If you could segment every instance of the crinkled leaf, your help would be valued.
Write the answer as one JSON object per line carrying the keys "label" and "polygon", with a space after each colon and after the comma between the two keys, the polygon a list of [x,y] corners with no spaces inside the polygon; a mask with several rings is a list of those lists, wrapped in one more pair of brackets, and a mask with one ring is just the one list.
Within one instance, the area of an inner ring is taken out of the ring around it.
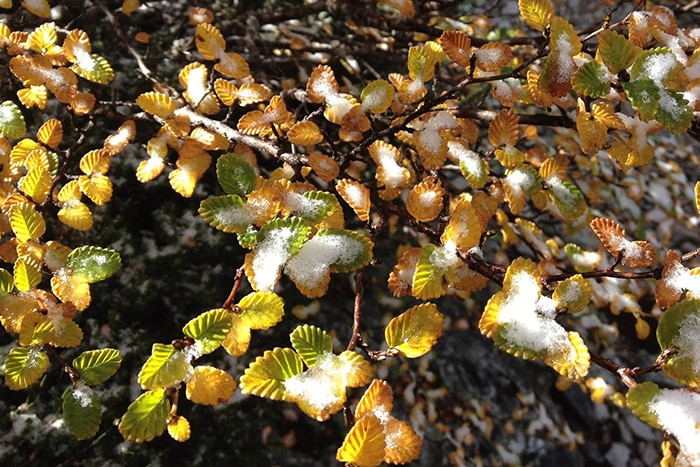
{"label": "crinkled leaf", "polygon": [[639,418],[645,422],[658,429],[662,429],[658,421],[658,417],[655,413],[651,412],[649,406],[653,399],[660,393],[660,389],[655,383],[646,381],[640,384],[628,391],[626,395],[627,405],[632,412]]}
{"label": "crinkled leaf", "polygon": [[385,329],[385,339],[390,349],[395,349],[408,358],[417,358],[429,352],[442,334],[442,330],[444,322],[444,317],[438,310],[436,305],[431,303],[425,303],[410,308],[400,315],[392,319]]}
{"label": "crinkled leaf", "polygon": [[35,347],[15,347],[9,352],[5,361],[5,383],[10,390],[21,390],[38,381],[48,368],[49,364],[49,359],[45,352]]}
{"label": "crinkled leaf", "polygon": [[556,183],[550,183],[547,191],[557,207],[566,220],[575,220],[585,213],[587,207],[584,196],[575,185],[567,181],[559,181]]}
{"label": "crinkled leaf", "polygon": [[0,135],[14,139],[22,138],[26,132],[26,126],[24,118],[18,106],[13,101],[4,101],[0,106]]}
{"label": "crinkled leaf", "polygon": [[24,202],[20,202],[10,206],[9,213],[10,225],[18,240],[24,242],[41,237],[44,233],[46,228],[45,222],[42,216],[35,208],[34,203]]}
{"label": "crinkled leaf", "polygon": [[530,26],[539,31],[544,31],[549,24],[554,13],[554,8],[551,0],[519,0],[518,3],[520,13],[524,21]]}
{"label": "crinkled leaf", "polygon": [[579,273],[559,283],[552,295],[552,299],[557,303],[557,307],[564,309],[569,313],[575,313],[584,309],[590,301],[592,293],[591,287],[587,280],[583,278]]}
{"label": "crinkled leaf", "polygon": [[373,415],[368,415],[363,417],[355,423],[346,436],[341,446],[337,452],[336,459],[341,462],[357,465],[359,467],[370,467],[379,466],[383,461],[385,454],[386,441],[385,440],[384,429],[379,419]]}
{"label": "crinkled leaf", "polygon": [[9,294],[13,291],[14,287],[13,274],[3,268],[0,268],[0,295],[5,295]]}
{"label": "crinkled leaf", "polygon": [[684,300],[667,309],[660,318],[656,333],[661,350],[677,349],[677,353],[667,360],[663,367],[663,372],[681,383],[693,386],[700,386],[700,359],[698,355],[700,351],[700,343],[697,337],[700,330],[700,300],[694,298]]}
{"label": "crinkled leaf", "polygon": [[92,386],[100,384],[104,382],[114,375],[121,365],[122,358],[118,349],[107,348],[103,349],[85,351],[73,360],[73,367],[79,372],[81,380],[88,385]]}
{"label": "crinkled leaf", "polygon": [[138,443],[149,441],[162,434],[166,428],[167,420],[171,405],[170,401],[166,396],[164,388],[146,392],[140,396],[133,402],[129,406],[121,420],[118,427],[119,431],[126,440],[132,441]]}
{"label": "crinkled leaf", "polygon": [[241,299],[237,306],[241,312],[240,315],[242,322],[251,329],[262,330],[268,329],[278,323],[282,318],[284,314],[284,302],[279,296],[272,292],[254,292],[247,295]]}
{"label": "crinkled leaf", "polygon": [[243,233],[252,223],[254,218],[242,199],[236,195],[227,195],[223,196],[212,197],[202,201],[198,212],[207,223],[219,230],[229,233]]}
{"label": "crinkled leaf", "polygon": [[693,118],[693,109],[681,93],[669,89],[661,92],[659,107],[657,112],[655,118],[667,128],[677,135],[688,130],[691,126]]}
{"label": "crinkled leaf", "polygon": [[77,385],[67,389],[63,394],[63,414],[64,420],[68,428],[75,437],[79,440],[84,440],[93,437],[99,430],[101,419],[101,403],[97,394],[87,385],[78,383]]}
{"label": "crinkled leaf", "polygon": [[197,404],[210,405],[218,405],[226,402],[233,396],[236,386],[233,377],[224,371],[210,366],[198,366],[194,368],[193,373],[186,386],[186,395],[189,400]]}
{"label": "crinkled leaf", "polygon": [[201,314],[187,323],[183,328],[183,334],[195,340],[195,346],[201,354],[207,354],[212,352],[218,348],[222,343],[231,329],[232,323],[230,312],[224,309],[214,309]]}
{"label": "crinkled leaf", "polygon": [[300,355],[307,367],[312,367],[315,363],[318,356],[324,353],[333,351],[333,346],[331,337],[323,330],[315,326],[305,324],[296,328],[290,335],[292,346],[296,352]]}
{"label": "crinkled leaf", "polygon": [[71,68],[76,74],[89,81],[105,85],[110,83],[114,77],[114,72],[111,66],[105,58],[96,54],[83,54],[78,62],[74,63]]}
{"label": "crinkled leaf", "polygon": [[278,347],[272,350],[267,350],[263,355],[258,357],[245,371],[240,380],[240,386],[243,394],[251,394],[276,400],[290,400],[284,385],[284,381],[303,372],[303,362],[301,358],[293,349]]}
{"label": "crinkled leaf", "polygon": [[443,277],[446,270],[433,264],[430,259],[433,254],[438,247],[429,243],[423,247],[414,271],[411,289],[413,295],[417,298],[424,300],[438,298],[444,294]]}
{"label": "crinkled leaf", "polygon": [[163,344],[155,343],[152,347],[152,353],[141,369],[138,375],[138,381],[145,390],[170,387],[180,383],[186,378],[191,368],[191,366],[186,356],[183,352],[178,350],[171,344]]}
{"label": "crinkled leaf", "polygon": [[246,194],[253,190],[255,186],[256,176],[253,167],[247,162],[240,157],[233,153],[225,153],[218,158],[216,166],[216,171],[218,180],[224,190],[228,194],[235,195]]}
{"label": "crinkled leaf", "polygon": [[113,250],[94,246],[85,246],[74,249],[68,256],[66,266],[72,271],[74,275],[78,275],[89,283],[99,282],[109,277],[118,271],[121,267],[121,258],[118,252]]}
{"label": "crinkled leaf", "polygon": [[15,261],[14,270],[14,284],[17,289],[22,292],[26,292],[37,286],[40,282],[42,277],[40,266],[36,261],[29,257],[20,257]]}
{"label": "crinkled leaf", "polygon": [[391,105],[394,99],[395,89],[387,80],[379,79],[366,84],[368,85],[362,90],[361,95],[362,106],[363,110],[376,114],[384,113]]}
{"label": "crinkled leaf", "polygon": [[641,50],[637,47],[624,36],[610,29],[602,30],[598,37],[598,52],[603,61],[612,74],[616,74],[632,65]]}
{"label": "crinkled leaf", "polygon": [[178,415],[168,418],[167,425],[168,434],[175,440],[179,442],[183,442],[188,440],[191,435],[191,430],[189,421],[185,417]]}
{"label": "crinkled leaf", "polygon": [[[317,224],[333,214],[336,210],[340,208],[337,198],[333,194],[322,191],[309,191],[301,195],[291,195],[292,202],[290,207],[293,215],[297,216],[312,224]],[[288,196],[288,200],[291,198]]]}
{"label": "crinkled leaf", "polygon": [[225,350],[232,356],[242,356],[248,349],[251,338],[251,329],[246,325],[238,314],[232,312],[231,317],[232,325],[222,344]]}
{"label": "crinkled leaf", "polygon": [[611,75],[604,66],[595,60],[591,60],[580,67],[574,74],[572,78],[572,85],[575,91],[583,96],[594,97],[599,97],[608,94],[610,87]]}
{"label": "crinkled leaf", "polygon": [[650,120],[655,116],[659,107],[660,93],[660,89],[651,78],[640,78],[636,80],[628,82],[623,82],[622,84],[632,105],[638,112],[643,120]]}

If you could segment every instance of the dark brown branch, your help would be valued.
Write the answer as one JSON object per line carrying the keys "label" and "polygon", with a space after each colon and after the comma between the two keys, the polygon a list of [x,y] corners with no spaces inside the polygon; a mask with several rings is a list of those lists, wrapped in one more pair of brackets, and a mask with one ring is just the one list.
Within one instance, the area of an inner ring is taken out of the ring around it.
{"label": "dark brown branch", "polygon": [[233,310],[233,305],[235,301],[235,297],[242,281],[244,274],[244,267],[242,266],[237,269],[232,288],[230,293],[226,300],[222,306],[222,308],[229,310]]}
{"label": "dark brown branch", "polygon": [[[534,114],[535,115],[518,114],[518,120],[520,124],[540,126],[574,128],[576,123],[566,116],[562,115]],[[460,108],[455,110],[455,116],[461,118],[467,118],[479,120],[485,123],[491,122],[498,113],[494,111],[477,109],[473,108]]]}
{"label": "dark brown branch", "polygon": [[362,285],[363,271],[358,271],[354,274],[355,284],[355,297],[353,309],[353,319],[352,336],[350,342],[348,343],[347,350],[353,351],[357,345],[360,338],[361,316]]}

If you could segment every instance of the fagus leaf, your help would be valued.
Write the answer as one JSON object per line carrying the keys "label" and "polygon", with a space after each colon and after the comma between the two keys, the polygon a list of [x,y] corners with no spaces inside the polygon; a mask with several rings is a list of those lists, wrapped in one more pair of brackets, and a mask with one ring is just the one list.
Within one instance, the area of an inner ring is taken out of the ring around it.
{"label": "fagus leaf", "polygon": [[392,319],[385,329],[385,339],[390,349],[395,349],[401,354],[409,358],[416,358],[428,353],[442,334],[444,316],[438,311],[437,306],[431,303],[414,306],[398,316]]}
{"label": "fagus leaf", "polygon": [[121,365],[122,358],[118,349],[107,348],[103,349],[85,351],[73,360],[73,366],[78,372],[82,381],[86,384],[92,386],[100,384],[104,382],[114,375]]}
{"label": "fagus leaf", "polygon": [[237,306],[240,311],[240,316],[243,323],[251,329],[264,330],[274,326],[281,320],[284,314],[284,304],[281,298],[273,292],[254,292],[242,298]]}
{"label": "fagus leaf", "polygon": [[284,386],[284,381],[303,372],[303,363],[301,357],[290,348],[277,348],[266,351],[263,355],[258,357],[245,371],[240,380],[241,391],[245,394],[251,394],[275,400],[291,400]]}
{"label": "fagus leaf", "polygon": [[78,381],[73,387],[66,389],[63,395],[63,417],[68,428],[75,437],[79,440],[83,440],[91,438],[98,432],[101,421],[101,403],[97,394],[87,385]]}
{"label": "fagus leaf", "polygon": [[312,367],[315,363],[319,355],[332,352],[333,348],[331,337],[323,330],[314,326],[308,325],[299,326],[291,333],[290,338],[294,350],[300,355],[307,367]]}
{"label": "fagus leaf", "polygon": [[171,404],[165,393],[165,389],[158,389],[146,392],[140,396],[133,402],[129,406],[121,420],[118,427],[119,431],[126,440],[132,441],[138,443],[149,441],[162,434],[166,430],[167,419]]}
{"label": "fagus leaf", "polygon": [[22,138],[26,132],[26,127],[24,118],[18,106],[11,101],[4,101],[0,106],[0,135],[14,139]]}
{"label": "fagus leaf", "polygon": [[248,194],[255,186],[256,176],[253,167],[247,162],[233,153],[225,153],[218,158],[216,166],[217,177],[219,182],[226,193],[232,195]]}
{"label": "fagus leaf", "polygon": [[667,309],[661,316],[656,333],[661,350],[675,349],[677,352],[667,360],[663,366],[663,372],[681,383],[693,386],[700,386],[700,360],[697,355],[700,348],[697,338],[697,334],[700,330],[700,300],[692,298],[684,300]]}
{"label": "fagus leaf", "polygon": [[21,390],[38,381],[41,376],[45,373],[49,365],[49,358],[45,352],[36,347],[15,347],[9,352],[5,361],[5,383],[10,390]]}
{"label": "fagus leaf", "polygon": [[152,349],[152,353],[141,369],[138,375],[138,381],[142,388],[149,390],[174,386],[182,382],[187,376],[191,368],[190,364],[187,357],[182,351],[178,350],[171,344],[162,344],[154,343]]}
{"label": "fagus leaf", "polygon": [[215,309],[203,313],[186,324],[183,328],[183,334],[195,340],[195,346],[201,354],[207,354],[212,352],[218,348],[224,341],[232,326],[231,313],[224,309]]}
{"label": "fagus leaf", "polygon": [[93,246],[84,246],[73,250],[67,257],[66,267],[70,269],[74,275],[78,275],[88,283],[92,283],[101,281],[109,277],[118,271],[121,267],[121,257],[116,251],[109,249]]}
{"label": "fagus leaf", "polygon": [[218,405],[227,401],[232,397],[236,387],[234,379],[227,373],[217,368],[209,366],[197,366],[194,369],[191,377],[186,384],[186,394],[188,399],[194,403],[206,405]]}

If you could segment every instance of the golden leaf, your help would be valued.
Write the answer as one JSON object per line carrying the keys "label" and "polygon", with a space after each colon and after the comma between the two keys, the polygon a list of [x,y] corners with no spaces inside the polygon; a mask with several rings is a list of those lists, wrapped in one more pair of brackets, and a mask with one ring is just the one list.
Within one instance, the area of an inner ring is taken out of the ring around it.
{"label": "golden leaf", "polygon": [[197,25],[195,32],[195,42],[197,49],[206,60],[214,60],[223,54],[226,44],[224,38],[219,29],[212,25],[207,23],[201,23]]}
{"label": "golden leaf", "polygon": [[324,103],[327,97],[338,94],[339,88],[332,69],[327,65],[318,65],[312,72],[307,83],[306,91],[310,101],[314,103]]}
{"label": "golden leaf", "polygon": [[63,128],[61,122],[55,118],[51,118],[42,125],[37,132],[37,139],[43,144],[51,148],[56,148],[61,143],[63,136]]}
{"label": "golden leaf", "polygon": [[413,278],[415,273],[416,267],[422,252],[422,248],[418,247],[413,247],[405,250],[390,274],[388,281],[388,286],[393,295],[397,297],[412,295],[412,290]]}
{"label": "golden leaf", "polygon": [[214,65],[214,69],[226,77],[237,79],[242,79],[248,76],[250,73],[249,65],[241,55],[231,52],[233,53],[228,53],[220,54],[218,63]]}
{"label": "golden leaf", "polygon": [[304,146],[309,146],[317,144],[323,141],[323,136],[318,126],[313,122],[309,120],[296,123],[289,129],[287,136],[289,140],[292,144]]}
{"label": "golden leaf", "polygon": [[36,86],[30,85],[29,87],[18,90],[17,95],[21,103],[28,108],[36,107],[42,110],[44,110],[48,101],[48,93],[47,89],[44,85]]}
{"label": "golden leaf", "polygon": [[336,182],[336,189],[345,202],[354,210],[360,220],[364,222],[369,221],[369,211],[371,206],[370,193],[368,188],[363,184],[354,180],[348,179],[341,179]]}
{"label": "golden leaf", "polygon": [[232,82],[222,78],[217,78],[214,83],[214,89],[216,94],[221,102],[226,106],[232,106],[237,98],[238,88]]}
{"label": "golden leaf", "polygon": [[402,14],[408,18],[413,18],[415,15],[415,11],[413,3],[413,0],[383,0],[382,4],[383,3],[392,7],[398,10]]}
{"label": "golden leaf", "polygon": [[519,0],[518,3],[520,13],[526,23],[538,31],[544,31],[549,24],[554,13],[554,8],[551,0]]}
{"label": "golden leaf", "polygon": [[91,298],[89,285],[85,280],[75,276],[65,269],[56,272],[51,279],[51,286],[53,292],[61,301],[71,303],[75,306],[78,311],[82,311],[88,307],[91,301]]}
{"label": "golden leaf", "polygon": [[232,397],[236,387],[235,381],[229,374],[222,370],[209,366],[195,366],[191,377],[186,384],[186,394],[188,399],[195,403],[205,405],[218,405],[227,401]]}
{"label": "golden leaf", "polygon": [[110,156],[115,155],[124,150],[130,141],[133,141],[136,135],[136,126],[133,120],[127,120],[118,128],[117,133],[109,136],[105,139],[104,145],[104,149]]}
{"label": "golden leaf", "polygon": [[93,94],[85,92],[78,92],[69,100],[70,107],[75,114],[79,116],[88,114],[93,108],[96,102],[96,98]]}
{"label": "golden leaf", "polygon": [[515,145],[518,140],[519,131],[518,116],[509,109],[506,109],[499,112],[490,124],[488,132],[489,140],[494,147],[499,147],[505,145]]}
{"label": "golden leaf", "polygon": [[423,222],[428,222],[436,219],[443,207],[443,199],[445,192],[441,185],[437,182],[429,178],[419,183],[413,187],[409,193],[407,201],[407,209],[412,216],[417,220]]}
{"label": "golden leaf", "polygon": [[309,165],[323,181],[330,182],[336,179],[340,173],[340,168],[337,162],[332,158],[317,151],[315,151],[309,155],[308,160]]}
{"label": "golden leaf", "polygon": [[351,463],[360,467],[372,467],[379,466],[384,459],[386,442],[383,428],[378,418],[372,415],[367,415],[358,420],[347,434],[341,447],[338,449],[336,459],[341,462]]}
{"label": "golden leaf", "polygon": [[474,52],[476,59],[476,66],[481,70],[489,72],[497,72],[509,64],[513,58],[512,52],[509,46],[502,42],[489,42]]}
{"label": "golden leaf", "polygon": [[189,422],[186,418],[182,416],[177,415],[169,417],[167,426],[168,434],[175,440],[179,442],[183,442],[188,440],[191,435],[191,431]]}
{"label": "golden leaf", "polygon": [[214,18],[213,13],[209,10],[205,8],[201,7],[191,7],[188,11],[188,24],[193,25],[204,23],[209,23],[213,22]]}
{"label": "golden leaf", "polygon": [[469,67],[470,63],[471,51],[470,52],[471,41],[470,37],[465,33],[461,31],[456,31],[444,31],[439,40],[440,45],[447,56],[456,63],[464,67]]}

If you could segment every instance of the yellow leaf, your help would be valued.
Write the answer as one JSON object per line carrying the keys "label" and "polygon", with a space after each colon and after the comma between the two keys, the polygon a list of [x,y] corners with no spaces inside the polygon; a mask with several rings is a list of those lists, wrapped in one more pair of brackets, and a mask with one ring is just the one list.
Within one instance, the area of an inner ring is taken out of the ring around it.
{"label": "yellow leaf", "polygon": [[61,269],[55,273],[51,280],[51,285],[53,293],[62,301],[72,303],[78,311],[82,311],[89,306],[91,299],[89,285],[85,280],[73,275],[66,269]]}
{"label": "yellow leaf", "polygon": [[205,405],[218,405],[227,401],[232,397],[236,387],[234,379],[226,372],[210,366],[196,366],[186,386],[186,394],[188,399],[195,403]]}
{"label": "yellow leaf", "polygon": [[183,96],[193,109],[203,114],[207,115],[216,114],[219,110],[219,106],[218,102],[214,96],[209,90],[208,83],[208,69],[204,64],[197,62],[192,62],[183,68],[179,74],[179,82],[185,89]]}
{"label": "yellow leaf", "polygon": [[433,78],[435,69],[435,63],[423,46],[413,46],[409,48],[408,57],[408,62],[409,76],[411,80],[419,80],[423,82],[427,82]]}
{"label": "yellow leaf", "polygon": [[88,198],[98,205],[103,205],[111,199],[112,195],[112,184],[109,178],[103,175],[99,175],[89,176],[83,175],[78,178],[78,182],[81,190]]}
{"label": "yellow leaf", "polygon": [[36,86],[31,85],[26,88],[21,89],[17,91],[18,98],[23,105],[28,108],[36,107],[41,110],[44,110],[48,101],[48,93],[47,88],[43,85]]}
{"label": "yellow leaf", "polygon": [[498,147],[506,145],[514,146],[518,140],[519,131],[518,116],[509,109],[506,109],[499,112],[490,123],[488,133],[489,140],[494,147]]}
{"label": "yellow leaf", "polygon": [[451,240],[459,248],[466,250],[478,246],[482,231],[482,227],[477,213],[471,202],[464,198],[460,198],[455,205],[450,217],[450,219],[441,238],[441,242],[444,244]]}
{"label": "yellow leaf", "polygon": [[428,222],[434,220],[440,213],[443,207],[443,199],[445,191],[438,182],[429,178],[414,186],[409,193],[407,201],[407,209],[412,216],[417,220],[423,222]]}
{"label": "yellow leaf", "polygon": [[78,92],[69,100],[70,107],[75,114],[79,116],[88,114],[93,108],[96,102],[96,98],[93,94],[85,92]]}
{"label": "yellow leaf", "polygon": [[21,325],[24,318],[36,312],[38,308],[37,301],[26,296],[21,296],[9,294],[0,297],[0,319],[5,330],[9,333],[19,334],[21,330]]}
{"label": "yellow leaf", "polygon": [[442,334],[444,317],[438,310],[436,305],[431,303],[425,303],[411,308],[400,315],[392,319],[385,329],[385,338],[390,349],[395,349],[408,358],[417,358],[429,352]]}
{"label": "yellow leaf", "polygon": [[[129,16],[141,6],[140,0],[124,0],[121,8],[123,13],[127,16]],[[189,423],[188,425],[188,434],[189,432]],[[180,440],[174,437],[173,438],[179,441]]]}
{"label": "yellow leaf", "polygon": [[242,322],[251,329],[262,330],[268,329],[278,323],[282,318],[284,314],[284,303],[280,297],[272,292],[252,292],[241,299],[237,305],[241,312],[240,315]]}
{"label": "yellow leaf", "polygon": [[39,212],[35,208],[33,203],[21,202],[12,205],[9,210],[9,216],[11,228],[20,242],[24,242],[32,239],[36,239],[40,237],[44,234],[46,227],[45,221]]}
{"label": "yellow leaf", "polygon": [[226,44],[223,36],[219,30],[213,25],[207,23],[197,24],[195,35],[195,43],[198,50],[203,57],[207,60],[214,60],[223,54]]}
{"label": "yellow leaf", "polygon": [[554,14],[554,8],[551,0],[519,0],[518,3],[520,13],[526,23],[538,31],[545,31],[546,26],[550,24],[552,15]]}
{"label": "yellow leaf", "polygon": [[17,289],[22,292],[26,292],[37,286],[41,280],[41,274],[40,265],[35,261],[29,258],[22,257],[16,260],[14,267],[14,284]]}
{"label": "yellow leaf", "polygon": [[154,115],[162,119],[172,118],[175,110],[175,101],[170,97],[165,94],[157,92],[147,92],[138,96],[135,103],[146,112]]}
{"label": "yellow leaf", "polygon": [[309,120],[296,123],[289,129],[287,136],[289,140],[292,144],[304,146],[309,146],[317,144],[323,141],[323,136],[318,126],[313,122]]}
{"label": "yellow leaf", "polygon": [[136,126],[133,120],[127,120],[118,128],[117,133],[109,136],[105,139],[104,145],[104,149],[109,156],[115,155],[125,149],[129,142],[134,140],[136,133]]}
{"label": "yellow leaf", "polygon": [[243,322],[242,318],[238,314],[232,313],[231,316],[233,324],[222,344],[222,345],[230,355],[236,357],[245,354],[249,346],[251,338],[251,331],[249,326]]}
{"label": "yellow leaf", "polygon": [[366,222],[369,220],[369,212],[371,205],[369,189],[363,184],[354,180],[348,179],[341,179],[336,182],[336,189],[345,202],[353,209],[361,221]]}
{"label": "yellow leaf", "polygon": [[168,433],[173,439],[179,442],[185,442],[190,438],[191,432],[189,421],[183,416],[176,415],[168,419],[168,423],[167,427]]}
{"label": "yellow leaf", "polygon": [[37,139],[43,144],[51,148],[56,148],[61,143],[63,136],[63,128],[61,122],[54,118],[48,120],[41,126],[37,132]]}
{"label": "yellow leaf", "polygon": [[214,69],[226,77],[240,80],[247,77],[250,73],[249,65],[241,55],[231,52],[233,53],[223,53],[218,57],[220,61],[214,65]]}
{"label": "yellow leaf", "polygon": [[165,167],[165,162],[163,158],[159,157],[152,157],[140,162],[136,171],[136,176],[139,182],[144,183],[152,180],[162,173],[162,172]]}
{"label": "yellow leaf", "polygon": [[376,114],[384,113],[390,106],[394,98],[395,89],[387,80],[379,79],[369,83],[362,91],[361,96],[362,106],[362,110]]}
{"label": "yellow leaf", "polygon": [[33,14],[42,18],[50,18],[51,14],[51,9],[49,4],[47,0],[24,0],[21,4],[26,9]]}
{"label": "yellow leaf", "polygon": [[18,181],[18,189],[37,203],[44,203],[48,197],[52,181],[51,177],[47,169],[40,167],[35,167],[27,172],[27,174]]}
{"label": "yellow leaf", "polygon": [[338,450],[336,458],[339,462],[351,463],[360,467],[372,467],[379,466],[384,459],[386,442],[385,441],[384,430],[378,418],[372,415],[367,415],[358,420],[345,437],[344,442]]}
{"label": "yellow leaf", "polygon": [[109,170],[111,158],[108,152],[103,149],[99,149],[95,150],[92,150],[85,154],[81,159],[79,166],[82,172],[86,175],[104,175]]}
{"label": "yellow leaf", "polygon": [[226,106],[232,106],[234,103],[237,97],[238,88],[232,82],[222,78],[217,78],[214,83],[214,89],[216,94],[222,103]]}
{"label": "yellow leaf", "polygon": [[559,283],[552,295],[552,299],[556,302],[558,308],[566,309],[567,313],[576,313],[584,309],[590,301],[592,292],[591,286],[579,273]]}

